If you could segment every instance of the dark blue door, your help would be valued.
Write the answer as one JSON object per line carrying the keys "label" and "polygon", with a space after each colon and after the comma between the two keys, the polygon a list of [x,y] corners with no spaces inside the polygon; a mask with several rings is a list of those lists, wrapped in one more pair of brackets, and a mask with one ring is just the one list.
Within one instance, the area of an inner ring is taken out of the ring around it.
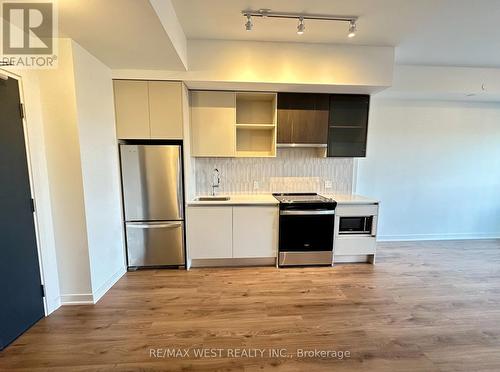
{"label": "dark blue door", "polygon": [[43,302],[32,203],[20,101],[18,80],[10,78],[6,80],[0,78],[0,300],[0,350],[4,348],[35,323],[44,316]]}

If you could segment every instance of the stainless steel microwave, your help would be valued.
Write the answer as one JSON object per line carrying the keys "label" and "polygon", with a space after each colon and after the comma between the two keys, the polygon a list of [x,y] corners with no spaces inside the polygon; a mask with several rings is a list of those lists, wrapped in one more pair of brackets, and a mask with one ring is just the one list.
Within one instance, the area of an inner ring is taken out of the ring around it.
{"label": "stainless steel microwave", "polygon": [[339,217],[339,235],[371,235],[372,231],[373,223],[373,216],[361,216],[357,217]]}

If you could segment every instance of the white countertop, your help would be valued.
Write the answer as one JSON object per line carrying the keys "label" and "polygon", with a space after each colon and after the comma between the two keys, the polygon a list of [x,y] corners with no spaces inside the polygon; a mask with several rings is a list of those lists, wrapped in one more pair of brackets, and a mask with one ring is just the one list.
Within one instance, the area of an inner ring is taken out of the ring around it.
{"label": "white countertop", "polygon": [[228,196],[231,198],[229,200],[215,201],[199,201],[193,200],[186,203],[191,206],[206,205],[277,205],[279,204],[278,200],[273,197],[272,194],[222,194],[216,196]]}
{"label": "white countertop", "polygon": [[354,194],[328,194],[324,193],[326,194],[320,194],[326,197],[334,199],[339,204],[378,204],[379,202],[378,200],[360,195]]}
{"label": "white countertop", "polygon": [[[199,201],[193,200],[187,202],[188,206],[218,205],[277,205],[280,203],[270,194],[222,194],[216,196],[229,196],[230,200],[214,201]],[[336,200],[338,204],[374,204],[379,202],[378,200],[359,195],[351,194],[325,194],[320,193],[320,195]]]}

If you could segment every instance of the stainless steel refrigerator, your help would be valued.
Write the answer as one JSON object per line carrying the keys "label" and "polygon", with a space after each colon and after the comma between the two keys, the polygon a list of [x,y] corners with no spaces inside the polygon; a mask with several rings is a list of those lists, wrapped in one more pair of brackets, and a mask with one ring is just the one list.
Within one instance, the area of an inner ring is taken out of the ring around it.
{"label": "stainless steel refrigerator", "polygon": [[164,266],[185,266],[183,183],[181,145],[142,145],[120,144],[120,153],[126,235],[128,263],[129,268]]}

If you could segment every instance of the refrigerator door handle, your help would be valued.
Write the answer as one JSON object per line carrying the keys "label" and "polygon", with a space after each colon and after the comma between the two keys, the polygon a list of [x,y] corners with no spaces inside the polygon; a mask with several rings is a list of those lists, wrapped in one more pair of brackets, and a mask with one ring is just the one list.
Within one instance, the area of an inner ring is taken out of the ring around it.
{"label": "refrigerator door handle", "polygon": [[161,222],[163,223],[127,223],[127,227],[132,228],[145,229],[166,228],[177,228],[182,226],[182,222],[171,222],[165,223]]}

